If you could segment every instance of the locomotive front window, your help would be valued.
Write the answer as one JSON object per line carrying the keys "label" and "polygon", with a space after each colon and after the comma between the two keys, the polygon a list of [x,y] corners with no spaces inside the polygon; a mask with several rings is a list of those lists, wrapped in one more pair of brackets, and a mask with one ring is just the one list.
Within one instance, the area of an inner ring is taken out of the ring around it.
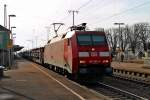
{"label": "locomotive front window", "polygon": [[91,36],[89,35],[78,35],[77,37],[79,45],[91,45],[92,43]]}
{"label": "locomotive front window", "polygon": [[83,46],[86,45],[98,45],[106,43],[106,39],[104,35],[88,34],[81,34],[77,36],[78,44]]}
{"label": "locomotive front window", "polygon": [[92,41],[93,45],[98,45],[106,43],[106,39],[105,36],[101,35],[92,35],[92,39],[93,43]]}

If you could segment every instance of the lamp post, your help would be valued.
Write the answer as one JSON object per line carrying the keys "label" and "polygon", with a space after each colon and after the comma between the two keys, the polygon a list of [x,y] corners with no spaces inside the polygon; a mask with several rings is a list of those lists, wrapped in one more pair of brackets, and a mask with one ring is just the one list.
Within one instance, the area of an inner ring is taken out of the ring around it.
{"label": "lamp post", "polygon": [[[120,28],[122,28],[120,26],[125,24],[123,23],[114,23],[114,25],[119,25],[119,58],[120,58],[121,58],[120,51],[121,46],[120,41],[120,36],[121,32]],[[120,59],[119,60],[120,63]]]}
{"label": "lamp post", "polygon": [[[13,57],[12,53],[13,51],[13,47],[9,49],[9,69],[12,64],[13,62]],[[9,16],[9,21],[8,19],[9,23],[8,21],[9,27],[9,31],[10,29],[10,17],[16,17],[16,15],[12,14],[11,15],[7,15]],[[12,30],[10,34],[11,36],[11,40],[12,38]],[[13,40],[12,39],[12,41],[13,41]],[[13,43],[12,44],[13,46]]]}
{"label": "lamp post", "polygon": [[[13,33],[12,29],[17,27],[13,26],[11,28],[11,34],[12,44],[14,48],[14,42]],[[11,59],[13,62],[14,58],[14,49],[12,47],[12,59]]]}
{"label": "lamp post", "polygon": [[10,28],[10,17],[16,17],[16,15],[12,14],[10,15],[9,16],[9,30]]}

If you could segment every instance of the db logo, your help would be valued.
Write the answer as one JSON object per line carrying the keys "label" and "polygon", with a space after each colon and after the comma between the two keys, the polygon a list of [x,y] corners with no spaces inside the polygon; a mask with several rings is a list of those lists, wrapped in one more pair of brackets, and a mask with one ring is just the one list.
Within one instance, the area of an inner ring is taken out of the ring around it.
{"label": "db logo", "polygon": [[92,51],[95,51],[95,48],[92,48]]}

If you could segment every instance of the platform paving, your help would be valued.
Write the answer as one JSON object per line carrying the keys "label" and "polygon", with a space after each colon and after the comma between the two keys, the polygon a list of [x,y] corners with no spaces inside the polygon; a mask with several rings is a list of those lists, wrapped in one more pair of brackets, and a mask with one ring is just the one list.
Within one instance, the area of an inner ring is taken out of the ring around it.
{"label": "platform paving", "polygon": [[107,100],[108,98],[89,89],[87,89],[87,88],[69,80],[63,76],[60,75],[37,64],[24,60],[18,60],[17,62],[17,66],[16,66],[10,70],[4,72],[4,77],[0,79],[0,100]]}

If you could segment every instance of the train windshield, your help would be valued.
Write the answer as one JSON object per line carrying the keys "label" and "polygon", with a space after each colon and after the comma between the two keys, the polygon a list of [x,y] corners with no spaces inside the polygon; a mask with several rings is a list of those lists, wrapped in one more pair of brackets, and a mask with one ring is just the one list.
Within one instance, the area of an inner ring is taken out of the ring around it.
{"label": "train windshield", "polygon": [[99,45],[107,43],[106,42],[106,37],[104,35],[90,34],[81,34],[77,36],[78,44],[83,46],[86,45]]}

